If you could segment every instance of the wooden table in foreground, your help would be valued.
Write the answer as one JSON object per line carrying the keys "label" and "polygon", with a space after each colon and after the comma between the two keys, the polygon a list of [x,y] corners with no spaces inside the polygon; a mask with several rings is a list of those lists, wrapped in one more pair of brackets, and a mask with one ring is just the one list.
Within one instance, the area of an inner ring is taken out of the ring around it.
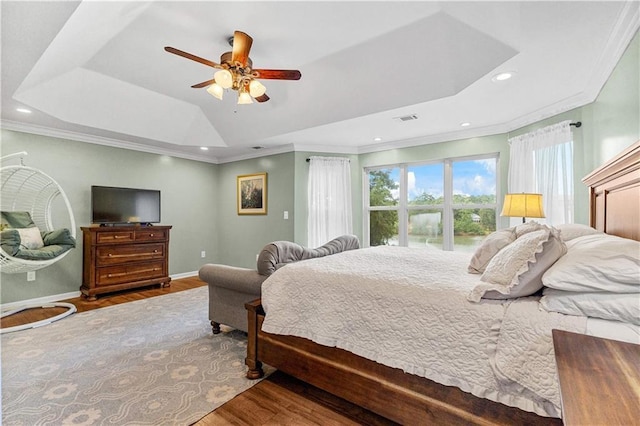
{"label": "wooden table in foreground", "polygon": [[553,330],[553,340],[562,400],[563,421],[565,425],[640,425],[640,345],[601,338],[558,330]]}

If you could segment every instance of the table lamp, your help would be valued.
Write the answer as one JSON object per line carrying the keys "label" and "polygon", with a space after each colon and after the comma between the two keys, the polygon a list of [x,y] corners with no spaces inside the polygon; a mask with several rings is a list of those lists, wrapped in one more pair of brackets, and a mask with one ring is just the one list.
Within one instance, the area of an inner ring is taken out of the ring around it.
{"label": "table lamp", "polygon": [[516,217],[521,217],[524,224],[526,217],[535,218],[543,218],[545,217],[542,204],[542,194],[530,193],[513,193],[511,194],[506,194],[505,197],[501,216]]}

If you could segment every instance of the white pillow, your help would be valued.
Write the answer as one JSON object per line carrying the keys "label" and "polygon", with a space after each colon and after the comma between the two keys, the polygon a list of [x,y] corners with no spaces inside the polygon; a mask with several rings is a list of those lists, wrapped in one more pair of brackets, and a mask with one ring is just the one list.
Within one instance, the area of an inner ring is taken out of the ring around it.
{"label": "white pillow", "polygon": [[625,322],[640,325],[640,294],[636,293],[632,294],[601,292],[571,292],[545,288],[540,303],[545,310],[570,315],[585,316]]}
{"label": "white pillow", "polygon": [[517,239],[528,233],[536,231],[543,229],[550,229],[545,225],[539,223],[535,221],[531,221],[515,226],[514,230]]}
{"label": "white pillow", "polygon": [[589,226],[581,224],[561,224],[554,227],[559,230],[561,239],[566,242],[579,237],[587,235],[600,234],[604,233],[595,229]]}
{"label": "white pillow", "polygon": [[481,298],[498,299],[506,299],[526,296],[534,294],[543,287],[541,278],[545,271],[561,256],[566,252],[566,246],[560,239],[556,230],[546,228],[527,233],[497,253],[489,263],[481,278],[484,283],[480,284],[474,288],[468,297],[468,300],[478,302]]}
{"label": "white pillow", "polygon": [[468,267],[468,272],[470,273],[479,274],[484,272],[491,259],[502,249],[517,239],[513,228],[509,228],[507,229],[497,230],[484,238],[480,245],[476,250],[472,258]]}
{"label": "white pillow", "polygon": [[543,284],[548,287],[566,291],[589,292],[640,293],[640,242],[606,234],[593,234],[573,239],[567,242],[568,253],[563,257],[545,273],[542,279]]}
{"label": "white pillow", "polygon": [[21,242],[20,243],[22,247],[33,250],[38,249],[44,247],[44,243],[39,228],[35,227],[23,228],[17,228],[18,234],[19,232]]}

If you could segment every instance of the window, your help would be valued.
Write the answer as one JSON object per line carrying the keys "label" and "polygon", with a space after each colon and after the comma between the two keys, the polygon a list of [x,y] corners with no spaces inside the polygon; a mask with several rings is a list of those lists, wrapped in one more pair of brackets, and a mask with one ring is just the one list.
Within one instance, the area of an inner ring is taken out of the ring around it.
{"label": "window", "polygon": [[464,250],[473,251],[483,237],[496,230],[497,200],[497,155],[486,157],[452,159],[420,164],[403,164],[365,169],[366,184],[369,190],[365,192],[365,223],[367,231],[365,244],[372,246],[381,245],[396,245],[414,247],[429,247],[447,250]]}

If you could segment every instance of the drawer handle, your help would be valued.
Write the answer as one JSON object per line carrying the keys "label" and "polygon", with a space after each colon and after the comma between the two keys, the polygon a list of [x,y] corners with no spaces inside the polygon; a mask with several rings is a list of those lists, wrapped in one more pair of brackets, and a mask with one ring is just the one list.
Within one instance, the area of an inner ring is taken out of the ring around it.
{"label": "drawer handle", "polygon": [[117,255],[110,253],[107,256],[110,258],[122,258],[135,257],[139,257],[147,255],[153,255],[158,253],[157,249],[150,253],[143,253],[123,254]]}
{"label": "drawer handle", "polygon": [[149,236],[152,237],[155,235],[152,233],[150,233]]}
{"label": "drawer handle", "polygon": [[124,276],[131,274],[136,274],[150,272],[155,272],[161,270],[161,268],[150,268],[152,269],[138,270],[134,271],[130,273],[125,272],[121,273],[116,273],[110,274],[112,273],[107,274],[108,278]]}
{"label": "drawer handle", "polygon": [[116,239],[127,238],[127,236],[117,235],[115,235],[114,238]]}

